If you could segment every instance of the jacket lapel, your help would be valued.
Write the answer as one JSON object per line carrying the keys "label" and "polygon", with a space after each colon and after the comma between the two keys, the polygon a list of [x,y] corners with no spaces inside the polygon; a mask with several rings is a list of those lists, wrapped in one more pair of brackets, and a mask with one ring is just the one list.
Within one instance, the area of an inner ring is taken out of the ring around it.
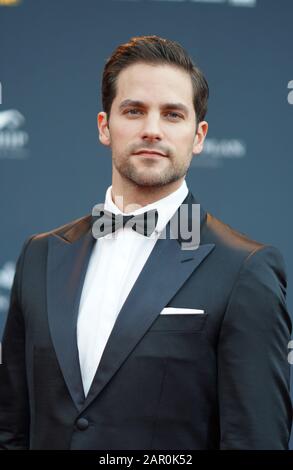
{"label": "jacket lapel", "polygon": [[[47,287],[47,304],[49,325],[52,339],[60,367],[70,394],[78,410],[80,409],[85,399],[80,371],[76,329],[79,304],[83,282],[85,277],[86,271],[90,256],[95,240],[86,226],[87,232],[80,237],[81,233],[81,227],[75,227],[67,234],[67,238],[56,235],[50,235],[48,242]],[[80,238],[76,240],[78,234]]]}

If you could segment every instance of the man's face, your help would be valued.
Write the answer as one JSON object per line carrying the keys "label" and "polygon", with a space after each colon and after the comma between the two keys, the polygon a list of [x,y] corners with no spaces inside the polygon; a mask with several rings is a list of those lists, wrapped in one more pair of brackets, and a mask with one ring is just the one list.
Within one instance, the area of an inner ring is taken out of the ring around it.
{"label": "man's face", "polygon": [[[165,65],[151,65],[143,63],[136,63],[126,68],[117,77],[117,94],[112,104],[110,118],[107,126],[107,115],[103,111],[97,116],[101,142],[111,147],[112,151],[113,171],[118,173],[123,180],[129,180],[140,186],[162,186],[183,178],[188,170],[193,153],[200,153],[207,130],[208,124],[204,121],[200,122],[196,133],[196,118],[193,103],[193,92],[191,78],[186,72],[173,66]],[[164,155],[137,153],[143,150],[158,152]]]}

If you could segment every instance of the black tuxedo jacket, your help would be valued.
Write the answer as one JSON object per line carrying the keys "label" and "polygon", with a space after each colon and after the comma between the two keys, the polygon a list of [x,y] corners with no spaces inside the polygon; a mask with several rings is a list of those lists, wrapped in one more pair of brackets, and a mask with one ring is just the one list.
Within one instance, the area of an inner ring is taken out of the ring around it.
{"label": "black tuxedo jacket", "polygon": [[[282,256],[276,248],[250,240],[201,208],[201,243],[196,250],[181,250],[182,239],[159,239],[124,304],[119,314],[104,351],[88,396],[84,398],[78,355],[76,330],[79,301],[88,263],[95,240],[91,232],[93,218],[89,215],[47,233],[33,235],[25,243],[18,259],[2,346],[3,363],[0,367],[0,447],[7,449],[231,449],[287,449],[291,422],[291,403],[289,393],[289,365],[287,357],[291,328],[291,322],[286,306],[286,278]],[[203,309],[205,313],[196,315],[185,314],[159,315],[164,307]],[[184,203],[197,203],[189,191]]]}

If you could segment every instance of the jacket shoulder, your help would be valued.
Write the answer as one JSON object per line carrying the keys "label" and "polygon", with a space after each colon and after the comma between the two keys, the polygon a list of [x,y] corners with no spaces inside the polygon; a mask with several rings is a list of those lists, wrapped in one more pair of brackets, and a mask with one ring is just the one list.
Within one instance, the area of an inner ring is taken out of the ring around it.
{"label": "jacket shoulder", "polygon": [[70,242],[78,238],[84,234],[89,230],[91,224],[92,214],[89,214],[73,220],[55,228],[49,231],[35,234],[29,238],[35,241],[40,241],[46,239],[50,236],[54,235],[62,238]]}
{"label": "jacket shoulder", "polygon": [[262,249],[267,246],[265,243],[252,239],[248,235],[237,230],[208,212],[206,213],[206,221],[202,233],[202,239],[204,243],[215,243],[217,249],[226,255],[233,254],[238,254],[240,258],[245,258],[252,253]]}

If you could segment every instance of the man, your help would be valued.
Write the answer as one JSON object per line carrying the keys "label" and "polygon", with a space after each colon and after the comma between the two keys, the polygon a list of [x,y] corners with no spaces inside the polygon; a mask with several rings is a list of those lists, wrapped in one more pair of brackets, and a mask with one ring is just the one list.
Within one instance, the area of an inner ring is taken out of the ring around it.
{"label": "man", "polygon": [[[183,248],[184,238],[180,230],[176,239],[171,224],[184,206],[189,209],[181,224],[191,226],[197,217],[192,209],[199,204],[188,189],[185,179],[192,157],[201,152],[208,127],[204,119],[207,107],[208,85],[202,74],[178,43],[155,36],[142,36],[118,47],[106,63],[102,82],[103,111],[98,114],[99,141],[112,149],[112,182],[99,215],[88,215],[49,232],[32,236],[25,243],[18,260],[3,341],[3,364],[0,368],[1,379],[0,406],[0,446],[9,449],[287,449],[291,422],[287,345],[290,338],[291,324],[286,305],[286,278],[282,256],[276,248],[249,239],[200,208],[200,241]],[[139,218],[151,214],[155,229],[147,235],[138,229]],[[137,227],[126,226],[131,219],[137,220]],[[95,225],[99,220],[104,222],[97,231]]]}

